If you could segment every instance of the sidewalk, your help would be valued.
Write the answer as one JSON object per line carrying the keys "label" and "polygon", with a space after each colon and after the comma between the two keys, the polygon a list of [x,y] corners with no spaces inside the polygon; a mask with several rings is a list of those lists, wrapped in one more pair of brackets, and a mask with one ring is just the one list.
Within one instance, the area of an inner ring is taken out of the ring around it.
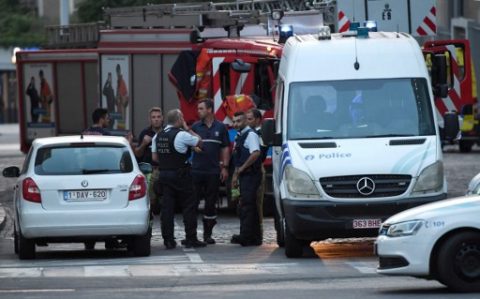
{"label": "sidewalk", "polygon": [[19,124],[0,124],[0,156],[6,157],[15,156],[20,156],[24,154],[20,150]]}

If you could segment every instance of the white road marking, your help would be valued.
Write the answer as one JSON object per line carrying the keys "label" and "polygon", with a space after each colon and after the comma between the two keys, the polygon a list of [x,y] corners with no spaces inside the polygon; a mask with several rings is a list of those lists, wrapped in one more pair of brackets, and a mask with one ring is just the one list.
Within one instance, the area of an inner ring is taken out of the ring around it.
{"label": "white road marking", "polygon": [[[239,264],[207,264],[200,262],[193,262],[190,264],[179,264],[133,265],[116,265],[94,266],[51,267],[11,268],[0,268],[0,278],[7,278],[18,277],[27,278],[50,277],[143,277],[147,276],[151,277],[174,276],[196,276],[209,275],[213,276],[234,275],[268,275],[292,273],[296,269],[301,269],[297,263],[271,263],[259,264],[255,263]],[[193,256],[192,260],[201,260],[199,256],[197,257]]]}
{"label": "white road marking", "polygon": [[203,261],[199,254],[197,253],[186,253],[187,257],[189,258],[190,262],[195,263],[203,263]]}
{"label": "white road marking", "polygon": [[73,289],[23,289],[21,290],[0,290],[0,294],[3,293],[37,293],[56,292],[74,292],[77,290]]}
{"label": "white road marking", "polygon": [[121,265],[119,266],[92,266],[84,267],[85,275],[87,277],[126,277],[130,276],[130,273],[127,265]]}
{"label": "white road marking", "polygon": [[369,262],[371,263],[365,262],[345,262],[345,263],[359,271],[360,273],[369,274],[375,274],[376,272],[377,263],[375,262]]}

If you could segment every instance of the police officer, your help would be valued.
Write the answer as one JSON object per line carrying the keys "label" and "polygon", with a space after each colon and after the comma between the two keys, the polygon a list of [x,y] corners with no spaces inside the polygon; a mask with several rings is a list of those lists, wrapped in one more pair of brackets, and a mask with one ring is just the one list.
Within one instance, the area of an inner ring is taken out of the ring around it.
{"label": "police officer", "polygon": [[158,162],[159,168],[159,181],[163,189],[163,198],[161,218],[161,228],[164,244],[168,250],[176,247],[176,242],[174,238],[174,210],[176,200],[181,203],[186,236],[185,247],[189,248],[194,247],[203,247],[207,244],[197,239],[197,204],[193,188],[192,178],[189,161],[191,147],[197,147],[202,145],[202,141],[200,137],[191,134],[194,132],[189,129],[184,120],[182,112],[177,109],[169,111],[166,116],[167,126],[160,132],[154,136],[152,147],[152,160]]}
{"label": "police officer", "polygon": [[244,112],[236,112],[234,116],[234,127],[239,133],[235,141],[234,152],[233,154],[235,169],[232,179],[232,184],[233,188],[237,188],[239,184],[241,197],[240,204],[240,234],[232,237],[231,242],[239,244],[243,246],[257,246],[262,244],[262,239],[260,239],[260,228],[258,211],[256,201],[256,195],[261,179],[261,166],[259,137],[247,124],[246,116]]}
{"label": "police officer", "polygon": [[252,109],[246,112],[246,117],[248,126],[254,130],[259,137],[260,147],[260,158],[262,163],[260,168],[261,172],[261,179],[259,187],[257,191],[257,206],[259,217],[260,230],[260,234],[259,239],[263,239],[263,206],[265,190],[265,175],[266,177],[265,169],[263,163],[267,157],[268,147],[264,145],[263,141],[261,137],[261,126],[263,118],[260,110],[256,109]]}
{"label": "police officer", "polygon": [[217,214],[215,205],[218,199],[218,194],[220,182],[224,182],[228,177],[228,171],[230,156],[230,143],[227,129],[224,124],[215,119],[213,101],[209,99],[201,100],[197,105],[197,112],[200,120],[192,125],[192,130],[202,138],[202,144],[201,151],[194,152],[192,162],[192,170],[194,187],[197,197],[197,203],[203,198],[205,199],[204,216],[203,215],[204,241],[208,244],[215,244],[215,240],[212,237],[212,231],[217,222]]}
{"label": "police officer", "polygon": [[150,125],[142,130],[139,136],[139,144],[135,147],[134,151],[138,162],[143,162],[152,164],[153,170],[150,176],[149,180],[148,189],[152,212],[157,215],[160,213],[160,202],[159,198],[158,189],[156,193],[155,191],[154,184],[158,183],[158,166],[156,162],[152,161],[152,138],[159,132],[160,132],[163,126],[163,118],[162,111],[160,107],[152,107],[149,111],[149,121]]}

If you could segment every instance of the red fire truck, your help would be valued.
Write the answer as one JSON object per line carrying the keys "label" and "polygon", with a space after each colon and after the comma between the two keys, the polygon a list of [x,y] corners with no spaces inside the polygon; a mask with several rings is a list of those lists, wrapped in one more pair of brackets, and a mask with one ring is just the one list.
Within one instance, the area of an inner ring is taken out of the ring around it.
{"label": "red fire truck", "polygon": [[[447,81],[448,93],[446,97],[436,97],[437,112],[441,128],[443,128],[443,119],[445,114],[459,114],[461,119],[460,134],[455,137],[458,141],[460,152],[470,152],[473,145],[480,141],[479,108],[477,100],[476,80],[471,53],[470,44],[468,40],[449,40],[447,41],[432,41],[424,43],[424,53],[428,67],[431,67],[432,55],[445,55],[447,63]],[[446,142],[453,142],[452,136],[449,138],[444,138]]]}

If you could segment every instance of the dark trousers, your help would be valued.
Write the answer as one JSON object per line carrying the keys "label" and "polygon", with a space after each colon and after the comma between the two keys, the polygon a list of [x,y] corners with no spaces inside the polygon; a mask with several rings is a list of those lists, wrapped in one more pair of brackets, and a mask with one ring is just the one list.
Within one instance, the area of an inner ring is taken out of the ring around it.
{"label": "dark trousers", "polygon": [[163,188],[163,195],[161,217],[161,224],[162,236],[164,240],[174,240],[174,215],[176,202],[180,203],[182,207],[183,220],[185,228],[186,238],[188,240],[197,240],[197,202],[194,194],[192,178],[189,168],[174,171],[168,170],[161,170],[159,176],[159,181]]}
{"label": "dark trousers", "polygon": [[219,200],[218,199],[220,180],[220,174],[209,174],[193,173],[193,179],[194,187],[198,204],[201,199],[205,199],[204,216],[207,219],[215,219],[217,215],[215,203]]}
{"label": "dark trousers", "polygon": [[251,172],[239,176],[241,200],[240,201],[240,235],[242,239],[254,241],[261,238],[260,224],[257,203],[257,193],[261,180],[261,172]]}

